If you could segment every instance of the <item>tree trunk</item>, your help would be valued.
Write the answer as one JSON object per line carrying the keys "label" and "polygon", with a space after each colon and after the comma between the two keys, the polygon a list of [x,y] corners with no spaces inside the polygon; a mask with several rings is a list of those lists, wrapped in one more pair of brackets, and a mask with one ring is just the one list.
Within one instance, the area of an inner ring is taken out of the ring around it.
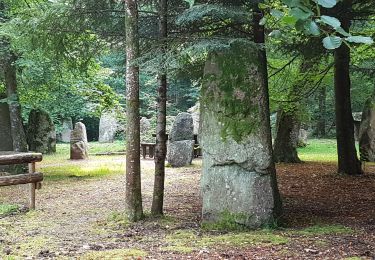
{"label": "tree trunk", "polygon": [[297,151],[299,131],[300,129],[300,124],[294,112],[287,112],[280,110],[277,116],[276,137],[274,143],[274,156],[275,162],[296,163],[300,163],[301,161],[298,156]]}
{"label": "tree trunk", "polygon": [[326,95],[327,87],[324,85],[323,85],[318,93],[318,100],[319,112],[318,121],[316,127],[316,135],[321,138],[325,137],[326,135]]}
{"label": "tree trunk", "polygon": [[9,107],[11,128],[11,132],[13,143],[13,150],[17,152],[25,152],[28,150],[24,128],[22,121],[21,110],[17,88],[16,69],[15,65],[16,57],[11,52],[4,60],[4,74],[7,96],[9,103]]}
{"label": "tree trunk", "polygon": [[[336,119],[337,153],[338,151],[338,172],[344,174],[353,175],[357,175],[362,173],[360,161],[357,156],[357,152],[355,147],[354,130],[354,121],[352,116],[351,101],[351,84],[349,67],[350,63],[350,48],[343,43],[342,46],[335,50],[334,59],[335,63],[334,68],[335,101]],[[348,32],[350,28],[350,19],[344,16],[341,20],[343,29]]]}
{"label": "tree trunk", "polygon": [[[266,113],[263,117],[266,122],[264,123],[267,127],[268,131],[263,134],[267,135],[268,145],[268,149],[273,153],[272,146],[272,138],[270,116],[269,91],[268,76],[267,53],[264,45],[261,53],[261,57],[263,66],[264,76],[263,74],[264,88],[264,104],[266,107],[265,111]],[[259,24],[264,16],[263,12],[260,10],[258,4],[255,4],[253,11],[253,19],[254,41],[256,43],[265,45],[265,27]],[[273,190],[274,204],[274,213],[276,220],[282,213],[282,201],[278,187],[275,164],[272,162],[272,166],[269,170],[271,174],[271,185]],[[265,1],[260,1],[261,3]]]}
{"label": "tree trunk", "polygon": [[[155,216],[159,215],[163,215],[164,190],[165,174],[165,170],[166,148],[167,150],[166,141],[167,141],[166,134],[167,93],[167,75],[164,73],[158,76],[159,80],[158,97],[158,108],[156,136],[155,159],[155,172],[154,185],[153,200],[152,205],[151,214]],[[159,29],[160,39],[162,42],[162,48],[164,52],[166,50],[167,30],[167,0],[159,0]]]}
{"label": "tree trunk", "polygon": [[127,91],[126,95],[127,101],[127,123],[126,142],[127,140],[126,155],[126,212],[130,221],[137,221],[143,218],[143,213],[141,189],[140,158],[140,126],[139,103],[139,69],[135,62],[139,55],[138,15],[138,8],[136,0],[125,0],[125,4],[126,16],[125,20],[126,26],[126,81]]}

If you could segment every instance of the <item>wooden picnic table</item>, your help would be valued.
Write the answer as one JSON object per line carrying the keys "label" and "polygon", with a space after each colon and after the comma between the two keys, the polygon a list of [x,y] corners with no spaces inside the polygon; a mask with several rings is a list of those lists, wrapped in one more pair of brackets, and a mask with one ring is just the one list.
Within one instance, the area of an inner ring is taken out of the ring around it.
{"label": "wooden picnic table", "polygon": [[6,176],[0,176],[0,186],[7,186],[25,184],[30,184],[30,200],[29,209],[35,209],[35,191],[37,187],[41,186],[36,184],[40,183],[43,179],[43,173],[36,173],[36,162],[41,162],[43,157],[41,153],[26,153],[6,151],[0,151],[0,165],[11,165],[28,164],[28,173],[25,174],[11,175],[5,172]]}

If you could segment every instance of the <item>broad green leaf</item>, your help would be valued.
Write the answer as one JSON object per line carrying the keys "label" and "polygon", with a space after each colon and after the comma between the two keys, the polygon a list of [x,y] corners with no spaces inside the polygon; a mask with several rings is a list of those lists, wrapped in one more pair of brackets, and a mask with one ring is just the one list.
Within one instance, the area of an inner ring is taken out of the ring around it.
{"label": "broad green leaf", "polygon": [[312,35],[316,36],[320,35],[320,30],[317,24],[313,21],[306,21],[305,25],[304,26],[305,29],[307,33],[311,34]]}
{"label": "broad green leaf", "polygon": [[351,33],[346,32],[342,27],[338,27],[337,29],[336,27],[336,31],[342,35],[346,37],[352,36],[349,34]]}
{"label": "broad green leaf", "polygon": [[342,44],[342,39],[340,37],[336,36],[328,36],[323,39],[323,44],[326,49],[330,49],[330,50],[339,48]]}
{"label": "broad green leaf", "polygon": [[291,16],[286,16],[282,18],[282,22],[286,23],[286,24],[294,26],[296,24],[297,20],[295,17]]}
{"label": "broad green leaf", "polygon": [[335,28],[335,29],[340,27],[341,26],[341,22],[336,18],[335,17],[327,16],[323,15],[322,17],[321,15],[321,21],[326,24],[331,26],[331,27]]}
{"label": "broad green leaf", "polygon": [[357,36],[348,36],[350,37],[345,38],[346,41],[354,43],[373,44],[374,42],[374,41],[371,37]]}
{"label": "broad green leaf", "polygon": [[284,15],[285,14],[281,11],[274,9],[273,8],[270,12],[270,13],[273,17],[278,18],[278,19],[283,17]]}
{"label": "broad green leaf", "polygon": [[266,23],[267,19],[268,18],[264,17],[259,21],[259,25],[264,26]]}
{"label": "broad green leaf", "polygon": [[313,15],[313,13],[311,12],[306,12],[302,10],[299,8],[292,8],[290,12],[290,14],[296,18],[297,19],[301,20],[305,20],[309,18],[309,17]]}
{"label": "broad green leaf", "polygon": [[281,37],[281,35],[282,35],[280,30],[275,30],[271,32],[268,36],[270,37],[277,38]]}
{"label": "broad green leaf", "polygon": [[195,2],[195,0],[183,0],[188,3],[190,8],[193,6],[194,6]]}
{"label": "broad green leaf", "polygon": [[330,8],[334,7],[337,3],[337,0],[315,0],[315,2],[316,2],[320,5],[326,8]]}

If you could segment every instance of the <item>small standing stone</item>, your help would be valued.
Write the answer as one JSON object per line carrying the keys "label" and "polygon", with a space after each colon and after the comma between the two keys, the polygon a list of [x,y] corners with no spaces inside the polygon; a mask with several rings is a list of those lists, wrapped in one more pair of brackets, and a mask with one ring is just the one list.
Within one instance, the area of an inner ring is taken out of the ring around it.
{"label": "small standing stone", "polygon": [[194,155],[194,144],[193,123],[193,119],[190,113],[181,113],[177,115],[175,122],[174,122],[169,136],[169,140],[167,152],[167,157],[169,164],[173,167],[181,167],[185,166],[190,165],[193,159]]}
{"label": "small standing stone", "polygon": [[39,109],[32,109],[29,115],[28,126],[27,139],[30,151],[38,152],[43,154],[54,153],[56,152],[56,133],[54,124],[52,120],[47,112]]}
{"label": "small standing stone", "polygon": [[366,102],[362,115],[362,119],[360,127],[359,136],[359,143],[360,157],[362,161],[375,162],[375,109],[373,97]]}
{"label": "small standing stone", "polygon": [[61,142],[68,143],[70,142],[70,138],[71,132],[73,129],[73,125],[72,118],[70,117],[68,118],[64,118],[62,121],[62,127],[61,136],[60,138]]}
{"label": "small standing stone", "polygon": [[199,131],[199,127],[200,109],[200,103],[198,102],[195,106],[191,107],[188,111],[192,116],[193,120],[193,131],[194,135],[198,135]]}
{"label": "small standing stone", "polygon": [[118,129],[118,122],[115,113],[111,112],[112,113],[103,113],[100,119],[99,128],[99,142],[102,143],[110,143],[114,142],[115,136]]}
{"label": "small standing stone", "polygon": [[86,128],[84,124],[80,122],[79,122],[75,124],[75,128],[74,129],[71,133],[70,148],[70,159],[74,160],[87,159],[88,157],[88,144],[87,137]]}

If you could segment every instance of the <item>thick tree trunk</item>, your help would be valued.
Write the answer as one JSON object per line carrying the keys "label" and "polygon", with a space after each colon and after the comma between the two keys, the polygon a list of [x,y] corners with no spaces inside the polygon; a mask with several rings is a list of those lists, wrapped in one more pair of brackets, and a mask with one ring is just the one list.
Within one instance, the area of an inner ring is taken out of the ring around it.
{"label": "thick tree trunk", "polygon": [[[350,63],[350,48],[344,44],[335,51],[334,58],[335,62],[334,69],[335,100],[336,120],[337,152],[338,150],[338,172],[343,174],[354,175],[360,174],[362,173],[360,161],[357,156],[357,152],[355,147],[354,130],[354,123],[352,115],[351,102],[351,84],[349,67]],[[350,26],[350,20],[344,17],[341,21],[343,29],[349,32]]]}
{"label": "thick tree trunk", "polygon": [[[158,102],[158,110],[157,121],[156,136],[155,159],[155,173],[154,184],[153,199],[151,213],[154,216],[163,215],[164,190],[165,174],[165,163],[167,148],[166,144],[167,140],[166,133],[167,93],[167,75],[163,73],[164,74],[159,75]],[[163,45],[162,48],[165,52],[166,47],[167,31],[167,0],[159,0],[159,35]]]}
{"label": "thick tree trunk", "polygon": [[11,52],[4,60],[4,74],[7,96],[9,103],[9,107],[11,128],[11,132],[13,143],[13,150],[19,152],[25,152],[28,150],[27,147],[26,137],[22,121],[21,110],[17,88],[16,69],[15,64],[16,58]]}
{"label": "thick tree trunk", "polygon": [[298,156],[297,152],[299,129],[300,131],[300,124],[295,113],[291,112],[286,112],[282,110],[278,112],[278,116],[276,130],[276,137],[274,143],[274,156],[275,162],[296,163],[300,163],[301,161]]}
{"label": "thick tree trunk", "polygon": [[133,62],[138,58],[139,54],[138,16],[138,8],[136,0],[125,0],[126,19],[125,17],[126,27],[126,81],[127,91],[126,95],[127,99],[127,126],[126,139],[127,143],[126,152],[126,212],[130,221],[137,221],[143,218],[143,213],[141,189],[140,156],[140,126],[139,103],[139,67]]}
{"label": "thick tree trunk", "polygon": [[[264,88],[264,104],[266,108],[263,117],[266,122],[263,124],[267,127],[268,131],[264,133],[267,137],[268,142],[268,148],[273,154],[272,143],[272,138],[270,116],[269,91],[268,77],[267,54],[266,50],[264,45],[261,53],[264,75],[263,74]],[[261,26],[260,23],[264,15],[262,11],[259,8],[258,4],[255,4],[253,11],[253,22],[254,38],[254,42],[260,44],[265,44],[265,30],[264,26]],[[275,165],[273,161],[269,170],[271,174],[271,185],[273,190],[274,204],[274,213],[276,220],[282,213],[282,201],[278,187]],[[265,1],[260,1],[261,3]]]}
{"label": "thick tree trunk", "polygon": [[316,131],[315,133],[318,137],[322,138],[326,136],[326,92],[327,90],[325,85],[323,85],[320,89],[318,93],[318,100],[319,112],[318,119],[316,127]]}

